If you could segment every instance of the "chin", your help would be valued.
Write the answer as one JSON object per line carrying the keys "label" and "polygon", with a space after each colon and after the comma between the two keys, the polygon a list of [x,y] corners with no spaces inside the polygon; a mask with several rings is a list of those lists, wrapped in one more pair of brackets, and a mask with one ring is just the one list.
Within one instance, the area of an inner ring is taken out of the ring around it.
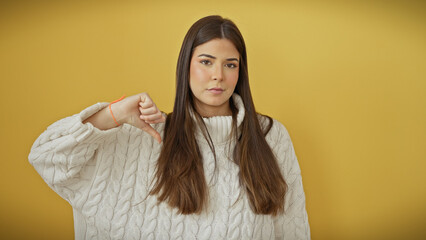
{"label": "chin", "polygon": [[229,98],[228,97],[220,96],[221,97],[210,98],[206,98],[204,102],[210,105],[215,105],[219,106],[222,105],[228,101],[229,101]]}
{"label": "chin", "polygon": [[204,104],[217,107],[221,106],[225,103],[227,102],[225,101],[208,101],[204,102]]}

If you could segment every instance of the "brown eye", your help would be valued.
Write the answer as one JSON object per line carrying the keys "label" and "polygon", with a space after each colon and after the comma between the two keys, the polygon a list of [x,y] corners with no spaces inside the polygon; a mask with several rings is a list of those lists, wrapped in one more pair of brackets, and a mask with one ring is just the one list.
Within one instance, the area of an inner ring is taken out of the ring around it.
{"label": "brown eye", "polygon": [[231,68],[236,68],[237,66],[237,65],[233,63],[230,63],[226,64],[226,67]]}
{"label": "brown eye", "polygon": [[201,60],[200,63],[204,65],[209,65],[212,63],[208,60]]}

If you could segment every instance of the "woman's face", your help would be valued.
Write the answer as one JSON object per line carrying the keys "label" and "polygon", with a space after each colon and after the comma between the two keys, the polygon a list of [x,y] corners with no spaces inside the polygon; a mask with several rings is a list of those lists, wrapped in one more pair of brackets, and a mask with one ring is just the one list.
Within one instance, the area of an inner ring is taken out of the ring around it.
{"label": "woman's face", "polygon": [[232,95],[238,80],[239,74],[239,68],[240,54],[230,40],[226,39],[214,39],[200,45],[195,48],[191,59],[190,68],[190,75],[189,84],[194,97],[195,107],[198,113],[205,117],[231,115],[231,111],[229,105],[229,99]]}

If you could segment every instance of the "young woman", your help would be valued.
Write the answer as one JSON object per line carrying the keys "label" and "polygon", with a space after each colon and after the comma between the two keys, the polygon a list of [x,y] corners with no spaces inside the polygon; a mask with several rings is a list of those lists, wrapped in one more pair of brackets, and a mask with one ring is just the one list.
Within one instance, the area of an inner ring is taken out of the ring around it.
{"label": "young woman", "polygon": [[167,115],[160,111],[147,93],[141,93],[110,104],[98,103],[77,114],[54,123],[37,139],[32,148],[29,157],[31,163],[51,188],[73,206],[76,239],[310,239],[310,232],[299,165],[288,132],[282,124],[272,118],[256,113],[249,86],[246,50],[242,35],[233,22],[218,16],[208,16],[197,21],[189,30],[184,40],[178,59],[176,95],[173,112]]}

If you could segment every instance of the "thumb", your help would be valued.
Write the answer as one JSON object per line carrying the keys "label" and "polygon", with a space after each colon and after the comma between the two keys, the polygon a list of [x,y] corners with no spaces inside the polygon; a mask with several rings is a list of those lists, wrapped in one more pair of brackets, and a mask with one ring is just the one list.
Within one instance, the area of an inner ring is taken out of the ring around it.
{"label": "thumb", "polygon": [[161,143],[161,135],[153,128],[149,124],[145,124],[145,125],[141,127],[141,129],[149,134],[156,139],[158,143]]}

